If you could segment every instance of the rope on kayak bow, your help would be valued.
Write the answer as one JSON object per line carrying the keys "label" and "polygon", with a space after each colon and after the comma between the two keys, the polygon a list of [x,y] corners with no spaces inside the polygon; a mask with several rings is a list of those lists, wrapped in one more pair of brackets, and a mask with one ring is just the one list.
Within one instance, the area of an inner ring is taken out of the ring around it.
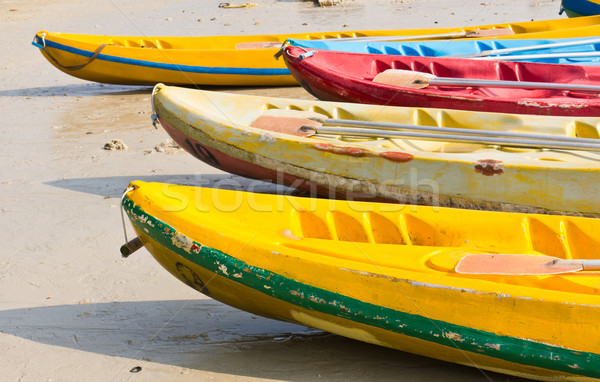
{"label": "rope on kayak bow", "polygon": [[125,242],[128,242],[124,213],[123,201],[125,197],[128,192],[134,190],[134,187],[127,187],[124,191],[121,198],[120,208],[123,230]]}
{"label": "rope on kayak bow", "polygon": [[61,68],[74,71],[82,69],[96,59],[105,46],[110,45],[114,44],[101,44],[94,52],[87,63],[79,65],[71,66],[67,66],[63,65],[53,56],[51,54],[47,49],[45,39],[46,33],[42,33],[41,36],[42,45],[42,49],[55,64]]}
{"label": "rope on kayak bow", "polygon": [[282,47],[275,56],[275,58],[278,58],[285,51],[285,53],[289,56],[298,58],[301,60],[305,58],[309,57],[313,55],[318,51],[314,50],[307,50],[306,48],[302,47],[298,47],[296,48],[302,49],[305,53],[296,56],[290,53],[289,50],[284,50],[288,45],[284,46],[282,46]]}
{"label": "rope on kayak bow", "polygon": [[165,84],[159,83],[154,86],[154,87],[151,94],[151,102],[152,112],[151,117],[152,123],[156,130],[157,128],[158,130],[157,123],[159,123],[155,108],[154,96],[159,86],[163,86]]}

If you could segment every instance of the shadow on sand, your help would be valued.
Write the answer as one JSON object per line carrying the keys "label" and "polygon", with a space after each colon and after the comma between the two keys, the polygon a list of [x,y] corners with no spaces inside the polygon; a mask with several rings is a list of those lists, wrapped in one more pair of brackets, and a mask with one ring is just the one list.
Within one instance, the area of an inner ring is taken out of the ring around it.
{"label": "shadow on sand", "polygon": [[[139,85],[123,85],[89,82],[89,83],[55,86],[37,87],[6,90],[0,90],[0,97],[30,97],[75,96],[87,97],[100,96],[117,96],[143,94],[151,94],[153,86]],[[235,92],[255,92],[259,93],[272,92],[274,89],[286,92],[302,89],[297,86],[267,87],[234,86],[194,85],[177,85],[175,86],[212,91]]]}
{"label": "shadow on sand", "polygon": [[269,378],[293,381],[324,380],[383,380],[399,380],[404,375],[411,375],[410,380],[482,380],[507,381],[508,376],[487,372],[483,373],[474,368],[464,367],[356,341],[297,325],[268,319],[237,310],[210,299],[199,299],[62,305],[0,311],[0,330],[4,333],[40,343],[110,356],[116,356],[199,370],[258,378]]}
{"label": "shadow on sand", "polygon": [[75,84],[60,86],[53,86],[26,88],[20,89],[4,90],[0,91],[0,97],[40,97],[63,96],[97,96],[118,95],[141,94],[149,94],[152,90],[152,86],[137,86],[115,85],[111,85],[96,83],[86,83],[84,84]]}
{"label": "shadow on sand", "polygon": [[121,176],[86,178],[75,178],[50,181],[43,183],[51,186],[70,190],[80,192],[108,197],[120,198],[123,192],[131,181],[139,180],[147,182],[157,182],[202,187],[255,192],[262,193],[275,193],[301,196],[303,194],[295,189],[263,181],[250,179],[230,174],[173,174],[175,175],[133,176]]}

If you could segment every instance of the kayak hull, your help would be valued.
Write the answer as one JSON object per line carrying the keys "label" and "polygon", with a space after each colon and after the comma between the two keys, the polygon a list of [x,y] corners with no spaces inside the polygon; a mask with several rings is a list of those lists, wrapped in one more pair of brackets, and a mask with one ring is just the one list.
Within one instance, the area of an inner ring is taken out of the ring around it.
{"label": "kayak hull", "polygon": [[596,118],[567,118],[477,113],[433,109],[381,108],[377,106],[245,96],[177,88],[160,85],[154,91],[155,111],[163,127],[190,154],[210,165],[241,176],[283,184],[303,190],[311,195],[354,200],[371,200],[468,208],[527,212],[562,213],[596,216],[600,213],[595,180],[600,176],[599,153],[575,151],[516,149],[413,140],[355,139],[322,136],[302,137],[252,127],[252,122],[266,112],[301,113],[311,112],[326,118],[344,118],[369,121],[376,115],[380,121],[437,126],[456,126],[459,120],[464,127],[506,129],[511,126],[516,130],[594,137],[598,137],[596,127],[600,121]]}
{"label": "kayak hull", "polygon": [[[393,246],[389,244],[337,242],[324,247],[327,241],[304,238],[294,226],[294,211],[302,209],[324,217],[324,209],[331,209],[349,216],[356,207],[373,211],[370,216],[380,215],[392,218],[398,211],[384,213],[386,205],[357,204],[352,207],[349,202],[307,199],[135,182],[124,197],[123,205],[137,233],[146,247],[161,265],[181,281],[200,292],[234,307],[267,317],[312,327],[358,340],[460,364],[541,380],[591,380],[597,377],[598,348],[594,342],[598,309],[598,294],[560,287],[570,280],[592,287],[597,274],[588,272],[585,282],[571,276],[556,276],[551,283],[532,276],[526,278],[464,277],[430,267],[433,253],[440,253],[440,247]],[[540,219],[553,228],[561,221],[589,229],[593,223],[583,219],[566,222],[564,217],[519,216],[510,217],[519,226],[522,219]],[[262,218],[263,234],[256,234],[255,229],[231,222],[242,217],[249,225],[253,221],[246,211],[256,205],[263,207]],[[386,253],[396,253],[403,248],[407,264],[380,263]],[[403,214],[426,219],[432,212],[421,207]],[[442,209],[432,214],[446,218],[461,219],[450,210]],[[478,220],[477,211],[464,211],[463,221]],[[489,220],[507,223],[497,214],[484,217]],[[427,254],[424,260],[410,261],[416,253]],[[284,236],[278,231],[287,226],[292,230]],[[268,221],[277,237],[270,237],[271,228],[264,228]],[[336,254],[335,245],[345,252]],[[183,198],[189,206],[181,208]],[[223,211],[235,205],[235,210]]]}
{"label": "kayak hull", "polygon": [[[564,64],[587,65],[600,65],[600,53],[597,38],[562,38],[560,39],[491,39],[443,41],[436,40],[428,41],[399,41],[379,42],[375,41],[355,42],[328,40],[305,40],[287,39],[286,44],[292,46],[296,46],[311,50],[327,50],[368,54],[380,54],[410,56],[437,57],[453,56],[458,57],[467,57],[471,56],[479,60],[496,60]],[[551,47],[554,44],[574,44],[572,45]],[[525,49],[531,46],[535,47],[550,46],[545,48]],[[515,51],[509,52],[510,48]]]}
{"label": "kayak hull", "polygon": [[161,36],[108,36],[75,34],[40,31],[35,35],[33,43],[53,66],[67,74],[84,80],[115,84],[138,85],[153,85],[159,82],[176,85],[257,86],[274,86],[297,85],[282,61],[273,58],[286,38],[313,39],[349,38],[371,36],[415,36],[501,28],[508,28],[512,34],[498,38],[513,38],[527,34],[532,38],[577,37],[597,35],[600,16],[590,18],[568,19],[487,25],[473,27],[359,31],[339,31],[308,33],[295,33],[276,35],[174,37]]}
{"label": "kayak hull", "polygon": [[597,92],[590,92],[521,88],[506,88],[486,86],[427,86],[420,89],[373,81],[376,76],[390,69],[399,69],[432,74],[436,77],[463,79],[520,81],[570,85],[600,85],[600,67],[592,66],[562,65],[520,62],[476,61],[465,59],[364,54],[317,50],[310,51],[297,47],[286,47],[284,59],[292,74],[307,91],[322,100],[342,102],[356,102],[383,105],[425,107],[506,113],[583,117],[600,116],[600,99]]}

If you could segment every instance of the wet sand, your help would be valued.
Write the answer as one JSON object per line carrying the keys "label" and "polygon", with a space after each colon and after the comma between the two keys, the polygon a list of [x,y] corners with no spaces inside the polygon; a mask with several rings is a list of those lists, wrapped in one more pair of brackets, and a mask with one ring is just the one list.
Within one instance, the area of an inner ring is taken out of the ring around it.
{"label": "wet sand", "polygon": [[[279,380],[287,381],[442,380],[450,381],[511,380],[515,378],[433,360],[354,341],[301,326],[269,320],[225,306],[185,286],[160,267],[144,248],[127,259],[120,258],[119,247],[125,241],[119,208],[120,195],[131,179],[217,186],[236,182],[242,190],[250,182],[206,166],[183,151],[159,152],[153,148],[169,138],[163,130],[151,126],[150,88],[94,84],[71,77],[53,68],[30,43],[37,30],[93,34],[136,35],[188,35],[255,34],[356,29],[385,29],[468,25],[558,18],[559,1],[380,1],[346,1],[332,8],[319,8],[309,1],[256,0],[258,7],[242,9],[220,9],[216,0],[132,1],[0,0],[0,34],[3,44],[0,60],[0,139],[2,143],[0,175],[0,375],[1,381],[222,381]],[[311,99],[301,87],[226,90],[241,93]],[[102,146],[112,139],[120,139],[130,147],[125,151],[106,151]],[[262,190],[274,190],[272,185],[264,184]]]}

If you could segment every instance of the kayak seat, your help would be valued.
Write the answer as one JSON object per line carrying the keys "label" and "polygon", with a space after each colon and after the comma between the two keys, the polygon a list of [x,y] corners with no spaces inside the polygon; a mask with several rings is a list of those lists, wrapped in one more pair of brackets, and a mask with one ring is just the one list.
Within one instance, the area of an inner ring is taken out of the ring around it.
{"label": "kayak seat", "polygon": [[560,232],[552,229],[538,219],[531,217],[526,217],[523,221],[523,227],[525,231],[525,235],[529,242],[533,250],[547,255],[562,258],[566,258],[566,252],[565,244],[562,240]]}
{"label": "kayak seat", "polygon": [[[410,68],[406,63],[394,60],[394,61],[391,62],[391,67],[387,68],[386,70],[391,68],[391,69],[410,70]],[[382,71],[384,71],[383,69]]]}
{"label": "kayak seat", "polygon": [[147,39],[134,40],[132,39],[116,39],[112,38],[114,39],[110,39],[111,44],[116,46],[136,48],[159,48],[160,43],[157,46],[157,42],[154,42]]}
{"label": "kayak seat", "polygon": [[[383,54],[384,52],[381,50],[370,46],[366,46],[366,53],[371,54]],[[385,54],[399,54],[397,53],[388,53],[388,51],[386,48],[385,53]]]}
{"label": "kayak seat", "polygon": [[519,81],[519,79],[516,74],[514,70],[503,62],[499,61],[497,61],[494,66],[495,68],[496,76],[498,80],[511,81]]}
{"label": "kayak seat", "polygon": [[431,57],[436,56],[437,52],[433,49],[425,45],[419,45],[418,48],[419,53],[418,56],[429,57]]}
{"label": "kayak seat", "polygon": [[600,139],[600,135],[597,127],[580,121],[571,121],[567,127],[566,135],[572,137],[587,138]]}
{"label": "kayak seat", "polygon": [[294,236],[304,238],[324,239],[331,240],[332,236],[326,223],[318,216],[312,212],[293,209],[291,213],[291,230]]}
{"label": "kayak seat", "polygon": [[405,45],[400,45],[399,48],[401,51],[400,55],[407,56],[417,56],[419,55],[419,51],[409,46]]}
{"label": "kayak seat", "polygon": [[403,237],[398,225],[382,215],[374,212],[366,212],[362,214],[362,219],[357,218],[343,212],[337,211],[332,211],[328,212],[325,219],[312,212],[306,211],[301,211],[294,209],[291,215],[291,232],[295,236],[307,239],[320,239],[359,242],[365,242],[381,244],[406,244],[407,240]]}
{"label": "kayak seat", "polygon": [[374,59],[371,63],[370,71],[369,75],[375,76],[379,73],[384,71],[388,69],[390,69],[390,65],[380,60],[376,59]]}
{"label": "kayak seat", "polygon": [[332,109],[332,113],[331,114],[333,118],[340,119],[359,119],[361,118],[357,118],[355,114],[340,107],[337,106]]}
{"label": "kayak seat", "polygon": [[432,246],[436,245],[436,230],[429,223],[422,219],[418,218],[412,214],[402,213],[399,218],[400,227],[406,238],[406,244],[422,246]]}
{"label": "kayak seat", "polygon": [[167,41],[163,40],[156,40],[156,44],[157,48],[162,49],[173,49],[173,48],[172,44]]}
{"label": "kayak seat", "polygon": [[490,45],[486,42],[482,41],[475,41],[473,42],[475,46],[475,51],[480,52],[484,51],[498,49],[495,47],[493,47],[493,42],[495,42],[495,40],[493,40]]}
{"label": "kayak seat", "polygon": [[371,242],[382,244],[406,244],[406,241],[399,229],[397,224],[395,224],[387,218],[380,214],[373,212],[363,214],[364,222],[368,229],[367,230],[371,235]]}
{"label": "kayak seat", "polygon": [[430,73],[434,75],[440,77],[447,77],[452,75],[452,71],[450,70],[444,65],[438,62],[433,62],[429,65]]}
{"label": "kayak seat", "polygon": [[575,259],[594,259],[599,257],[595,250],[600,243],[596,238],[598,236],[598,232],[594,232],[586,231],[569,219],[566,219],[561,222],[561,228],[568,251],[570,256],[568,257]]}
{"label": "kayak seat", "polygon": [[329,211],[327,218],[327,222],[331,231],[340,241],[361,242],[369,242],[367,235],[363,226],[357,219],[350,215],[339,211]]}
{"label": "kayak seat", "polygon": [[400,211],[396,214],[383,214],[372,211],[355,214],[332,210],[321,213],[291,209],[290,230],[295,237],[306,239],[316,239],[358,243],[388,244],[418,246],[467,248],[476,248],[501,252],[507,250],[497,246],[499,242],[510,242],[511,250],[515,251],[536,253],[566,259],[590,259],[597,258],[594,248],[600,247],[600,241],[596,239],[597,233],[581,227],[571,221],[568,217],[555,221],[551,226],[532,216],[524,217],[520,223],[512,224],[496,230],[485,228],[489,222],[465,220],[458,226],[451,221],[440,224],[432,223],[427,217],[421,218],[416,213]]}

